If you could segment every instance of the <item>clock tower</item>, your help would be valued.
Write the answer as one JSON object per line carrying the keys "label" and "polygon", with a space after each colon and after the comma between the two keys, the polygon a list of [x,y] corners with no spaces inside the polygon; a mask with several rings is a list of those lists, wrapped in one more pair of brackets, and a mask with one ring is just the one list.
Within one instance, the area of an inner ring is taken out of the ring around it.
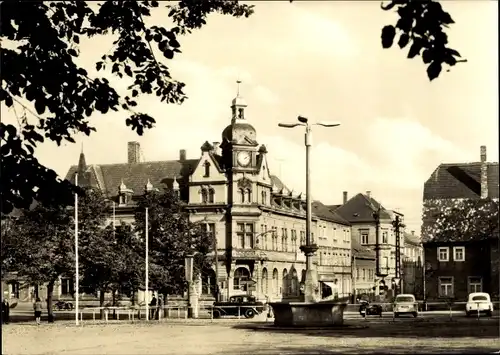
{"label": "clock tower", "polygon": [[259,169],[257,165],[258,144],[256,140],[256,132],[254,127],[246,120],[246,109],[247,105],[244,99],[240,96],[239,89],[240,81],[237,81],[238,85],[238,92],[236,97],[232,100],[231,111],[232,116],[230,125],[225,128],[222,134],[222,142],[221,147],[223,152],[223,156],[225,168],[229,170],[233,173],[253,173]]}

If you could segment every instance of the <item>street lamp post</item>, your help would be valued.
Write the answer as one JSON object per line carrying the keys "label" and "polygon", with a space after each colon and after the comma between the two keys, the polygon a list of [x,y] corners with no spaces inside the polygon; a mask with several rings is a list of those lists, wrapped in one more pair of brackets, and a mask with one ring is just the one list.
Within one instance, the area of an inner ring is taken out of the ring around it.
{"label": "street lamp post", "polygon": [[198,312],[197,295],[195,290],[194,277],[194,257],[195,253],[191,253],[186,255],[185,260],[185,277],[188,285],[187,290],[187,318],[198,318]]}
{"label": "street lamp post", "polygon": [[306,273],[304,295],[304,302],[312,302],[316,301],[317,276],[314,272],[313,267],[313,257],[318,249],[317,245],[312,243],[311,236],[311,219],[312,215],[311,206],[311,191],[310,178],[311,174],[310,165],[310,148],[312,144],[311,129],[313,125],[316,125],[326,127],[335,127],[341,124],[337,122],[325,122],[309,123],[308,119],[302,116],[298,116],[298,123],[279,123],[278,126],[285,128],[293,128],[299,126],[303,126],[306,128],[305,133],[306,161],[306,244],[300,247],[301,251],[306,255]]}

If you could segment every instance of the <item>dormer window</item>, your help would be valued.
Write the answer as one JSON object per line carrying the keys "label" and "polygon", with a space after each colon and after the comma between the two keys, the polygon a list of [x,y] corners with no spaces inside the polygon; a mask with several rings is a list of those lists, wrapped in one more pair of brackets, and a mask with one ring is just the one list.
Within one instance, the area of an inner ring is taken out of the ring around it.
{"label": "dormer window", "polygon": [[118,189],[119,204],[122,205],[126,205],[130,201],[133,194],[133,191],[126,186],[122,179],[122,181]]}
{"label": "dormer window", "polygon": [[121,193],[119,197],[119,204],[122,205],[126,205],[128,202],[128,198],[127,194],[123,193]]}
{"label": "dormer window", "polygon": [[205,161],[204,166],[205,172],[204,177],[209,177],[210,175],[210,163],[207,161]]}

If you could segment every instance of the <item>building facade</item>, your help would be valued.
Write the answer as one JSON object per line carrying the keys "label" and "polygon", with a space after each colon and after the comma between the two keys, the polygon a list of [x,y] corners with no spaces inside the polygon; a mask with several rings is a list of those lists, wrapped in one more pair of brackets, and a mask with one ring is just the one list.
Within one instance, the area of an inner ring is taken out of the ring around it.
{"label": "building facade", "polygon": [[493,299],[498,299],[499,286],[498,281],[498,273],[493,273],[492,263],[500,258],[498,251],[498,238],[480,241],[446,242],[431,241],[425,243],[425,264],[426,298],[430,300],[444,298],[453,298],[458,301],[466,301],[469,293],[476,292],[489,292]]}
{"label": "building facade", "polygon": [[411,233],[403,232],[404,238],[404,245],[402,249],[402,260],[408,262],[414,262],[422,264],[423,262],[423,246],[419,236],[415,235],[415,231],[411,231]]}
{"label": "building facade", "polygon": [[414,230],[409,233],[403,231],[404,241],[404,245],[402,249],[402,254],[401,258],[402,262],[402,276],[401,287],[402,293],[414,294],[417,299],[421,300],[424,298],[423,263],[423,246],[419,236],[416,235]]}
{"label": "building facade", "polygon": [[376,295],[375,291],[376,287],[376,265],[375,261],[376,257],[374,250],[366,246],[359,244],[356,240],[352,240],[352,252],[353,256],[352,263],[352,277],[354,302],[357,297],[370,299],[368,300],[373,300]]}
{"label": "building facade", "polygon": [[498,251],[498,223],[491,234],[477,240],[471,239],[464,235],[450,239],[443,232],[439,237],[434,234],[436,222],[441,212],[454,207],[455,202],[464,200],[473,201],[484,199],[498,200],[499,194],[499,171],[498,162],[487,162],[486,147],[482,146],[480,150],[480,161],[471,163],[440,164],[425,183],[423,197],[424,213],[422,229],[422,239],[424,243],[424,264],[426,297],[430,298],[451,297],[464,301],[468,293],[480,291],[489,292],[494,298],[498,298],[499,286],[499,265],[500,255]]}
{"label": "building facade", "polygon": [[[221,142],[203,143],[198,159],[187,159],[186,150],[180,150],[179,159],[170,161],[140,162],[140,147],[138,142],[128,142],[128,163],[87,165],[82,152],[79,164],[71,167],[66,178],[72,181],[77,171],[81,183],[99,188],[112,200],[116,202],[115,215],[117,222],[133,223],[135,200],[147,190],[167,188],[177,191],[192,222],[204,224],[209,232],[215,234],[216,246],[212,255],[214,262],[212,273],[202,276],[203,292],[210,292],[218,282],[221,295],[225,298],[234,295],[251,293],[261,299],[277,300],[299,298],[305,275],[305,257],[298,248],[305,243],[305,195],[292,193],[279,178],[271,174],[267,161],[267,148],[258,143],[256,131],[246,118],[247,104],[239,94],[231,103],[231,123],[222,130]],[[349,294],[351,290],[351,224],[317,200],[313,204],[312,231],[311,238],[319,247],[315,260],[323,297],[335,297]]]}
{"label": "building facade", "polygon": [[[367,191],[365,194],[359,193],[349,199],[346,191],[343,195],[343,204],[330,206],[332,210],[351,223],[352,235],[352,242],[368,248],[375,252],[374,264],[378,260],[380,264],[380,275],[375,275],[374,282],[378,289],[381,285],[391,288],[393,287],[392,280],[396,275],[396,236],[393,224],[396,214],[403,220],[403,215],[397,212],[385,209],[380,203],[371,196],[371,192]],[[401,230],[400,237],[400,253],[404,248],[403,230]],[[379,221],[378,230],[379,236],[377,242],[377,223],[373,212],[379,212]],[[378,257],[376,252],[379,247],[379,252]]]}

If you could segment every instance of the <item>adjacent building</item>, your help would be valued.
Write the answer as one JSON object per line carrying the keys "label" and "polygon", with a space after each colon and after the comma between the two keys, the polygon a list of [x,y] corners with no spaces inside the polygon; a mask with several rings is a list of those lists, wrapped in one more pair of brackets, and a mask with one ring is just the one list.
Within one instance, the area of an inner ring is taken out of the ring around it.
{"label": "adjacent building", "polygon": [[[376,252],[374,262],[380,262],[380,267],[379,274],[376,273],[372,283],[377,288],[381,285],[389,287],[393,287],[391,280],[396,276],[396,236],[393,223],[397,214],[403,220],[403,214],[386,209],[376,200],[372,196],[370,190],[365,193],[359,193],[349,199],[347,192],[343,192],[343,205],[338,205],[330,206],[332,210],[351,223],[352,229],[352,242],[368,248]],[[402,248],[404,243],[402,230],[400,236],[400,248]],[[375,211],[379,216],[377,221],[374,215]],[[378,241],[377,238],[377,227],[378,229]]]}
{"label": "adjacent building", "polygon": [[404,245],[402,248],[402,260],[405,262],[414,262],[419,264],[423,264],[423,245],[420,237],[415,234],[415,230],[408,233],[403,231],[404,241]]}
{"label": "adjacent building", "polygon": [[415,230],[408,233],[405,230],[404,235],[404,245],[402,249],[402,274],[401,289],[402,293],[414,294],[417,299],[423,300],[424,296],[423,265],[423,246],[420,237],[415,234]]}
{"label": "adjacent building", "polygon": [[440,212],[451,207],[459,200],[499,199],[499,170],[498,163],[487,162],[486,147],[482,146],[480,150],[480,161],[471,163],[440,164],[425,183],[423,195],[424,213],[422,232],[422,236],[424,243],[425,292],[428,299],[446,298],[451,297],[464,302],[469,292],[489,292],[494,298],[498,297],[499,287],[499,264],[500,256],[498,248],[498,229],[480,240],[471,240],[463,236],[449,240],[445,236],[440,239],[436,238],[432,231]]}
{"label": "adjacent building", "polygon": [[354,300],[359,297],[368,297],[369,299],[373,299],[375,295],[375,280],[377,279],[375,265],[376,255],[374,250],[366,246],[362,245],[354,238],[352,241],[352,253],[353,257],[352,262],[352,269],[353,297]]}
{"label": "adjacent building", "polygon": [[[138,142],[128,142],[128,159],[127,163],[88,165],[82,152],[78,165],[69,168],[66,178],[73,181],[76,172],[81,185],[89,185],[101,189],[116,205],[115,214],[117,221],[132,222],[137,199],[147,191],[166,188],[176,191],[184,203],[192,222],[203,223],[209,232],[215,235],[217,244],[212,255],[214,262],[213,270],[202,277],[203,293],[211,293],[217,281],[222,297],[250,292],[262,299],[290,299],[300,297],[300,290],[305,274],[305,257],[299,248],[305,243],[305,195],[295,194],[276,176],[271,174],[266,146],[258,143],[256,130],[247,118],[247,104],[239,94],[231,103],[231,122],[222,131],[220,142],[203,143],[196,158],[188,159],[186,150],[180,150],[178,159],[167,161],[140,161],[140,147]],[[319,247],[315,260],[319,275],[323,297],[339,297],[351,293],[351,230],[349,221],[316,200],[313,204],[312,239]],[[215,264],[215,252],[219,262]]]}

